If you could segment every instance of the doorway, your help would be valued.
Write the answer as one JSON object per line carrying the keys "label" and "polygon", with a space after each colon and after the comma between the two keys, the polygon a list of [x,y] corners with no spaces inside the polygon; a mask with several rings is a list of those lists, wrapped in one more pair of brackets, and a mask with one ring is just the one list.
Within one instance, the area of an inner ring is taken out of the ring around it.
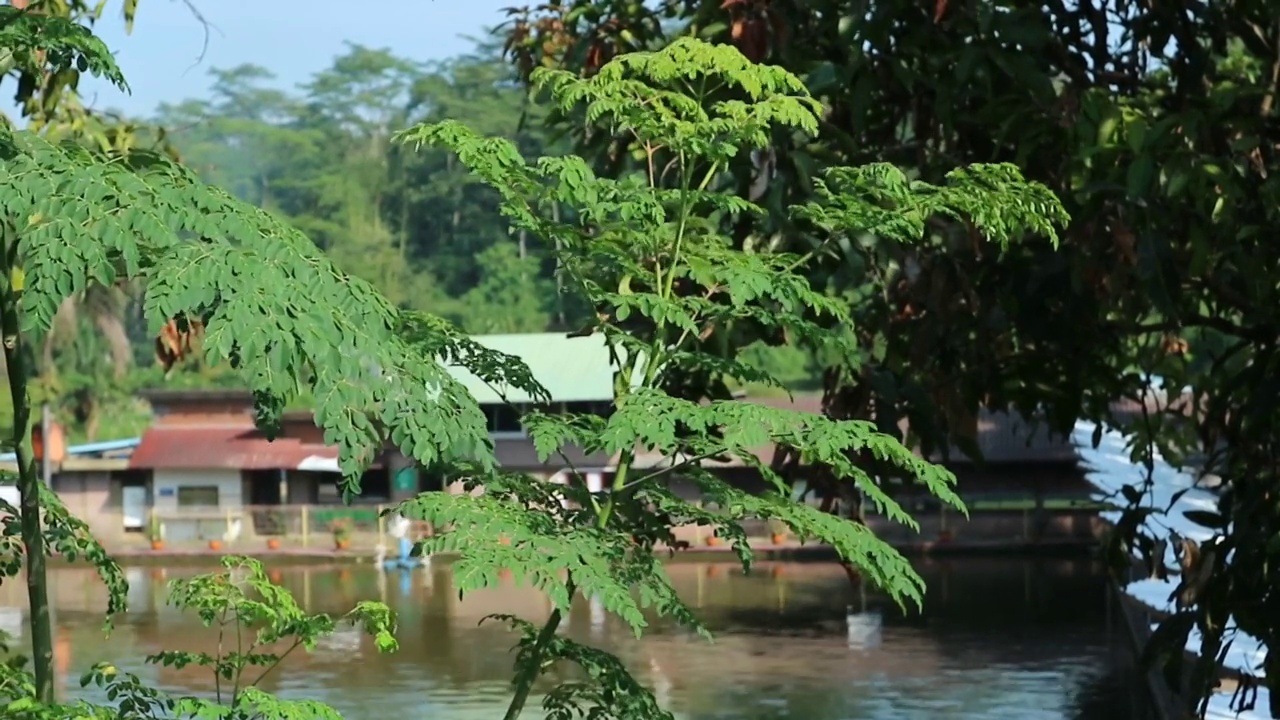
{"label": "doorway", "polygon": [[148,488],[144,485],[122,485],[121,507],[123,523],[124,532],[141,532],[146,525],[148,510]]}

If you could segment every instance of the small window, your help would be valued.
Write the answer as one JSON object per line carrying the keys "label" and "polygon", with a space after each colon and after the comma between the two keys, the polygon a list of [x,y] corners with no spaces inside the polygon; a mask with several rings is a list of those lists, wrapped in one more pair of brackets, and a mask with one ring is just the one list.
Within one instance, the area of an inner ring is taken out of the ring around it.
{"label": "small window", "polygon": [[516,434],[522,434],[524,430],[520,422],[520,417],[524,408],[515,408],[505,405],[490,405],[483,408],[488,424],[489,433]]}
{"label": "small window", "polygon": [[[366,504],[389,501],[392,497],[390,479],[386,468],[371,468],[362,475],[360,482],[360,493],[352,499],[352,504]],[[335,474],[317,474],[316,495],[316,505],[345,505],[342,491],[339,485],[342,476]]]}
{"label": "small window", "polygon": [[219,488],[215,486],[182,486],[177,488],[176,498],[178,507],[219,507]]}
{"label": "small window", "polygon": [[317,474],[316,492],[316,503],[322,505],[334,505],[342,503],[342,495],[337,483],[337,478],[341,476],[326,474]]}
{"label": "small window", "polygon": [[612,415],[614,407],[612,401],[600,401],[598,402],[578,402],[566,404],[563,408],[562,412],[584,415],[595,415],[607,419]]}

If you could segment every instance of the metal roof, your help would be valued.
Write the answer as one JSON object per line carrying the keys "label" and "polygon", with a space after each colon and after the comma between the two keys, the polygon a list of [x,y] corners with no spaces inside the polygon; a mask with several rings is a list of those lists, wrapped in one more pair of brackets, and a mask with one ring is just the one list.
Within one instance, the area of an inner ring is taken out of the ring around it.
{"label": "metal roof", "polygon": [[140,444],[141,437],[123,439],[83,444],[69,447],[67,451],[67,455],[84,455],[101,454],[134,449]]}
{"label": "metal roof", "polygon": [[[501,334],[472,336],[472,340],[487,348],[518,357],[527,365],[533,376],[549,393],[554,402],[607,402],[613,398],[613,381],[617,366],[612,360],[603,335],[598,333],[583,337],[570,337],[564,333],[532,333],[528,334]],[[502,404],[506,400],[513,403],[529,403],[531,399],[528,394],[510,387],[497,388],[500,393],[460,366],[448,366],[450,372],[481,405]]]}
{"label": "metal roof", "polygon": [[[141,437],[131,438],[69,446],[66,451],[67,456],[98,455],[115,454],[135,448],[140,443]],[[0,463],[11,463],[17,460],[14,452],[0,454]]]}
{"label": "metal roof", "polygon": [[246,470],[295,469],[315,457],[336,458],[338,449],[320,444],[305,443],[293,438],[268,439],[254,427],[241,425],[198,425],[169,427],[155,426],[147,431],[129,461],[129,469],[231,469]]}

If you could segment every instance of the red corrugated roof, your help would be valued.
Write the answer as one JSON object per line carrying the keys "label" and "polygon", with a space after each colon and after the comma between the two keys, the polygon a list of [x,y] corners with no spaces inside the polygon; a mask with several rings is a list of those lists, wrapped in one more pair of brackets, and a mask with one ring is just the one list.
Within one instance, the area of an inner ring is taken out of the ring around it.
{"label": "red corrugated roof", "polygon": [[129,467],[137,469],[209,469],[218,468],[251,470],[294,469],[306,458],[312,456],[337,458],[337,448],[282,437],[272,441],[252,426],[195,426],[156,426],[147,430],[130,458]]}

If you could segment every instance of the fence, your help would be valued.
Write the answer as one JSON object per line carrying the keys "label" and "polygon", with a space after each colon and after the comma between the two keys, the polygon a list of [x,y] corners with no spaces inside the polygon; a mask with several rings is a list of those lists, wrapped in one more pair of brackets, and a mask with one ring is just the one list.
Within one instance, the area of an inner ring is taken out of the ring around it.
{"label": "fence", "polygon": [[[908,545],[920,543],[960,543],[973,545],[1013,546],[1044,542],[1072,544],[1087,544],[1096,541],[1102,524],[1097,521],[1097,512],[1112,507],[1084,498],[1036,498],[1029,496],[971,493],[965,499],[968,516],[942,505],[934,498],[901,498],[903,508],[919,522],[917,530],[881,517],[870,507],[864,508],[866,522],[881,538],[893,543]],[[684,526],[676,530],[674,537],[693,546],[716,544],[714,528],[703,526]],[[775,523],[758,520],[748,520],[741,523],[748,538],[770,538],[778,531],[785,538],[789,533]],[[715,506],[708,505],[703,508],[715,512]]]}
{"label": "fence", "polygon": [[[196,509],[152,509],[153,519],[161,525],[164,543],[172,548],[195,547],[214,541],[227,550],[268,547],[286,549],[335,550],[341,537],[351,548],[368,551],[380,544],[391,548],[395,542],[390,533],[395,519],[382,515],[391,505],[320,506],[316,505],[287,505]],[[1084,499],[1043,499],[1038,505],[1034,499],[978,495],[967,498],[968,518],[953,510],[904,502],[905,508],[921,523],[919,533],[869,514],[867,520],[882,537],[893,542],[933,541],[939,538],[983,542],[1021,542],[1076,538],[1083,539],[1095,531],[1086,520],[1104,506]],[[692,526],[678,529],[677,538],[695,545],[707,544],[714,533],[713,528]],[[742,523],[749,537],[768,538],[778,529],[765,521],[749,521]],[[427,523],[413,522],[408,525],[408,537],[421,538],[434,532]]]}
{"label": "fence", "polygon": [[[388,545],[394,542],[390,537],[390,530],[395,520],[382,514],[390,505],[317,506],[305,505],[284,505],[280,506],[246,506],[235,508],[211,508],[151,509],[152,521],[159,524],[164,543],[178,547],[215,541],[229,549],[266,544],[272,547],[334,549],[342,539],[352,548],[372,548],[379,544]],[[419,537],[431,531],[427,523],[409,523],[409,537]]]}

